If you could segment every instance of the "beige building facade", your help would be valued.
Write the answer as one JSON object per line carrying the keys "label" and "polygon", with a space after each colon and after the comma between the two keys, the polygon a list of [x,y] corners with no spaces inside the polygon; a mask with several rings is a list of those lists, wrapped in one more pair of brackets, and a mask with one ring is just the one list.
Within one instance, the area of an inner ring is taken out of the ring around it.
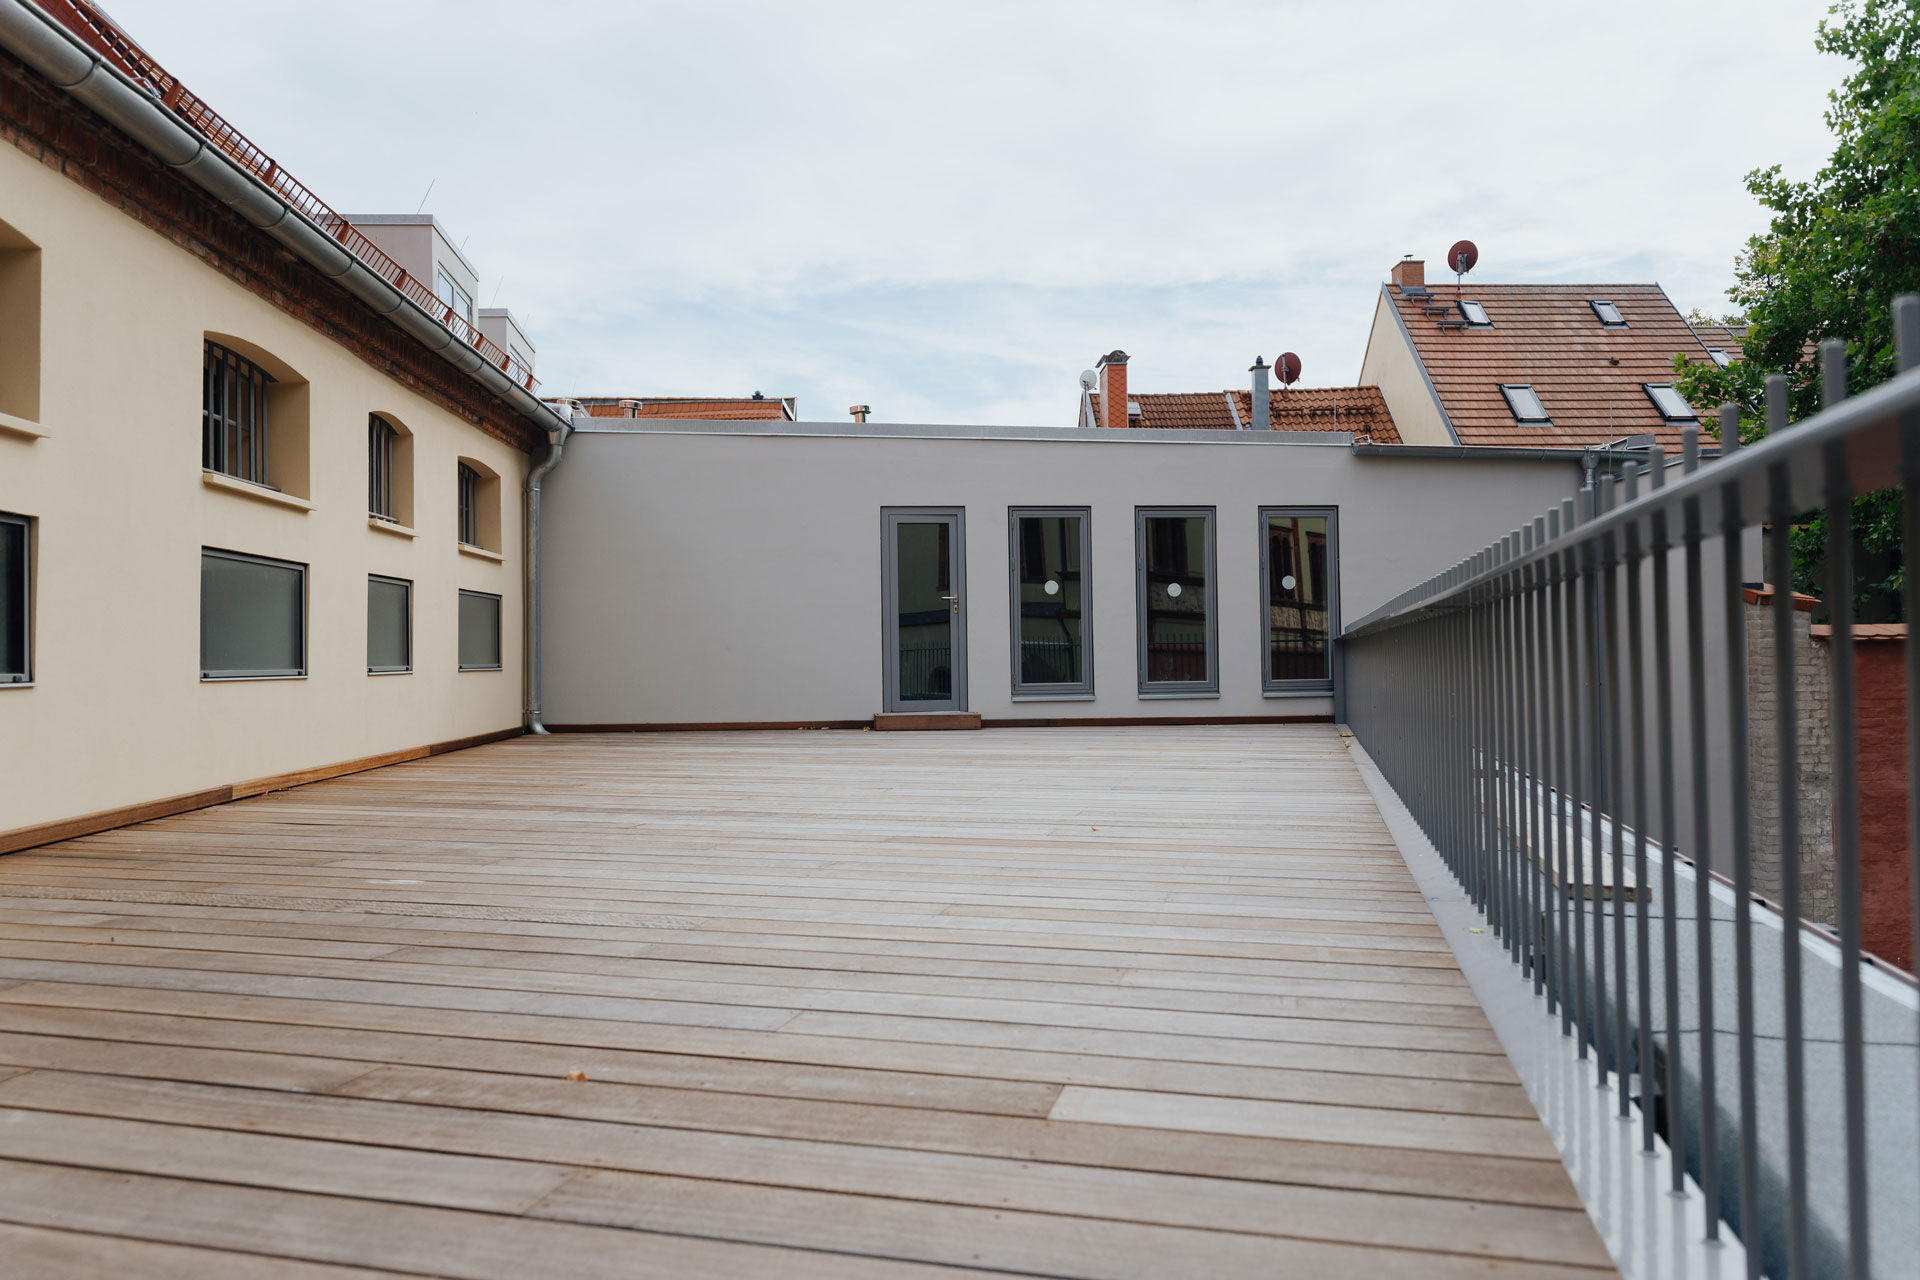
{"label": "beige building facade", "polygon": [[[533,424],[420,342],[76,107],[69,127],[34,133],[32,121],[8,117],[0,151],[0,513],[26,532],[26,671],[0,690],[0,846],[18,847],[27,828],[224,788],[237,788],[521,728],[523,707],[522,491],[545,440]],[[298,567],[299,672],[251,679],[206,672],[204,566],[209,550]],[[203,436],[209,342],[266,372],[266,484],[208,469]],[[370,675],[369,601],[371,576],[407,585],[406,671]],[[391,520],[370,516],[370,419],[377,414],[392,429]],[[498,646],[495,662],[462,665],[461,608],[482,617],[497,600]],[[61,100],[16,62],[4,89]],[[473,519],[460,520],[463,464]]]}

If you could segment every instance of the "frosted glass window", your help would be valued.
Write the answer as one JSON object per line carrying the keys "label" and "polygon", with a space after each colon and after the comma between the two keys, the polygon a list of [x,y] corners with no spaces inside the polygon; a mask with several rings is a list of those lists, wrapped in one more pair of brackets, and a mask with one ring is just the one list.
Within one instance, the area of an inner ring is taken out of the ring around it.
{"label": "frosted glass window", "polygon": [[496,670],[501,668],[500,596],[491,594],[462,590],[459,596],[459,612],[458,657],[460,670]]}
{"label": "frosted glass window", "polygon": [[202,559],[201,666],[203,679],[305,675],[304,625],[306,565],[205,548]]}
{"label": "frosted glass window", "polygon": [[411,671],[411,582],[370,574],[368,582],[367,666],[370,673],[393,673]]}

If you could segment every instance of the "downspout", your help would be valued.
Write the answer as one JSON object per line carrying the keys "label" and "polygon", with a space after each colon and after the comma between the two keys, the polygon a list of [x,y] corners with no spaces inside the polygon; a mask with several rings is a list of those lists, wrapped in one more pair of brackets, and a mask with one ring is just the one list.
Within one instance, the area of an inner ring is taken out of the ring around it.
{"label": "downspout", "polygon": [[541,698],[541,604],[540,549],[542,481],[561,461],[564,444],[573,427],[567,425],[549,428],[547,455],[530,471],[526,484],[526,527],[524,561],[525,593],[525,638],[523,647],[527,696],[525,723],[528,733],[545,736],[550,732],[543,724]]}

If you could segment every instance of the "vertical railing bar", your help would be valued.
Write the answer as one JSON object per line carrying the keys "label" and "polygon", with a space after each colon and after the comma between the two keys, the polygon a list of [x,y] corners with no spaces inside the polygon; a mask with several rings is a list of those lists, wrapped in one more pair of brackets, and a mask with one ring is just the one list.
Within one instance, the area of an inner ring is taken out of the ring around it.
{"label": "vertical railing bar", "polygon": [[[1904,579],[1904,613],[1909,628],[1905,642],[1907,813],[1908,864],[1910,899],[1909,963],[1920,969],[1920,644],[1913,633],[1913,625],[1920,620],[1920,575],[1910,563]],[[1904,555],[1913,557],[1920,546],[1920,433],[1920,409],[1903,413],[1900,424],[1902,526]],[[1900,295],[1893,304],[1893,324],[1897,370],[1904,374],[1920,367],[1920,295]],[[1916,1071],[1916,1083],[1920,1083],[1920,1071]]]}
{"label": "vertical railing bar", "polygon": [[1628,1018],[1629,991],[1626,948],[1625,817],[1628,801],[1623,752],[1625,734],[1622,701],[1625,692],[1620,676],[1621,574],[1622,547],[1611,530],[1605,536],[1604,615],[1602,625],[1606,643],[1603,692],[1607,719],[1607,810],[1610,821],[1610,878],[1607,906],[1611,927],[1613,1018],[1611,1041],[1614,1057],[1617,1115],[1622,1119],[1629,1118],[1631,1101],[1628,1074],[1632,1041]]}
{"label": "vertical railing bar", "polygon": [[[1676,801],[1673,742],[1672,636],[1670,562],[1672,546],[1668,513],[1663,509],[1653,513],[1651,531],[1655,691],[1659,834],[1661,846],[1661,896],[1663,1004],[1666,1051],[1663,1116],[1670,1153],[1670,1192],[1684,1194],[1685,1170],[1683,1067],[1680,1021],[1680,995],[1676,849]],[[1656,448],[1652,455],[1652,483],[1655,490],[1665,486],[1666,462],[1664,452]]]}
{"label": "vertical railing bar", "polygon": [[[1718,1151],[1717,1056],[1714,998],[1713,935],[1710,859],[1711,825],[1707,738],[1702,512],[1697,499],[1689,499],[1684,506],[1685,566],[1691,777],[1694,798],[1692,854],[1694,860],[1696,979],[1699,1032],[1699,1179],[1703,1194],[1705,1236],[1710,1241],[1718,1240],[1721,1215]],[[1739,410],[1729,404],[1720,411],[1720,431],[1724,450],[1737,447]],[[1685,472],[1692,475],[1699,467],[1699,433],[1695,427],[1682,431]]]}
{"label": "vertical railing bar", "polygon": [[[1760,1280],[1758,1111],[1754,1035],[1755,1027],[1752,943],[1752,853],[1748,756],[1750,741],[1747,696],[1747,655],[1743,595],[1742,501],[1738,481],[1722,487],[1722,542],[1727,694],[1728,700],[1732,874],[1734,880],[1737,1055],[1739,1102],[1739,1212],[1742,1237],[1756,1246],[1746,1251],[1748,1280]],[[1723,458],[1737,450],[1737,415],[1733,437],[1724,435],[1725,414],[1723,410]]]}
{"label": "vertical railing bar", "polygon": [[[1770,605],[1773,644],[1774,742],[1778,773],[1777,819],[1781,893],[1786,1135],[1787,1143],[1787,1272],[1791,1280],[1804,1280],[1808,1273],[1808,1207],[1804,1053],[1804,1015],[1800,933],[1803,910],[1802,895],[1800,790],[1795,675],[1797,668],[1795,635],[1790,474],[1783,464],[1769,469],[1768,541],[1772,559],[1773,593]],[[1788,430],[1787,378],[1773,373],[1764,377],[1767,436],[1774,437]]]}
{"label": "vertical railing bar", "polygon": [[[1589,908],[1582,837],[1582,804],[1592,802],[1585,770],[1589,767],[1583,748],[1582,694],[1592,685],[1587,664],[1592,649],[1585,641],[1583,601],[1586,579],[1583,569],[1584,541],[1572,541],[1565,556],[1567,578],[1566,603],[1570,678],[1567,692],[1569,761],[1569,827],[1568,854],[1571,871],[1571,908],[1573,930],[1573,962],[1568,974],[1577,1028],[1577,1056],[1584,1061],[1595,1034],[1587,983],[1586,958]],[[1576,519],[1592,519],[1596,492],[1589,486],[1580,489],[1575,504]]]}
{"label": "vertical railing bar", "polygon": [[[1532,568],[1532,588],[1528,597],[1529,634],[1528,653],[1528,742],[1529,776],[1527,795],[1530,840],[1528,864],[1529,906],[1529,935],[1533,942],[1533,972],[1535,996],[1545,995],[1549,950],[1544,874],[1551,846],[1545,830],[1541,806],[1551,798],[1550,771],[1546,760],[1545,741],[1550,725],[1542,722],[1545,711],[1546,659],[1546,628],[1545,561],[1541,558]],[[1536,516],[1531,529],[1533,547],[1542,548],[1546,540],[1546,518]]]}
{"label": "vertical railing bar", "polygon": [[[1643,1153],[1654,1151],[1654,1119],[1652,1061],[1651,955],[1647,862],[1648,792],[1646,734],[1642,530],[1638,520],[1626,529],[1627,554],[1627,605],[1631,779],[1634,831],[1634,884],[1635,972],[1637,1027],[1635,1071],[1639,1088]],[[1629,470],[1628,499],[1637,496],[1641,468],[1636,465]]]}
{"label": "vertical railing bar", "polygon": [[[1567,693],[1571,658],[1564,617],[1563,592],[1565,553],[1551,557],[1552,573],[1549,607],[1551,640],[1549,652],[1553,655],[1554,683],[1551,710],[1553,722],[1555,837],[1554,914],[1557,922],[1552,991],[1558,1005],[1563,1037],[1573,1033],[1568,984],[1568,812],[1570,782],[1567,752],[1568,717],[1571,710]],[[1563,532],[1571,536],[1574,503],[1564,499],[1559,508],[1549,514],[1550,539],[1558,546]]]}
{"label": "vertical railing bar", "polygon": [[1503,570],[1509,558],[1506,540],[1502,538],[1495,546],[1495,572],[1491,581],[1492,667],[1493,758],[1490,762],[1490,775],[1493,781],[1494,839],[1492,866],[1491,922],[1497,939],[1511,957],[1511,938],[1507,923],[1507,843],[1509,827],[1507,808],[1509,793],[1504,776],[1509,765],[1507,730],[1508,659],[1506,625],[1506,599]]}
{"label": "vertical railing bar", "polygon": [[[1845,1155],[1848,1213],[1848,1274],[1851,1280],[1869,1280],[1870,1257],[1864,1040],[1864,998],[1861,983],[1862,922],[1860,813],[1858,799],[1858,753],[1853,644],[1853,569],[1852,494],[1844,442],[1828,446],[1826,461],[1828,545],[1827,604],[1831,629],[1830,663],[1832,676],[1834,837],[1841,960],[1841,1023],[1846,1150]],[[1847,354],[1845,341],[1831,338],[1820,345],[1827,405],[1832,406],[1845,397],[1847,389]]]}
{"label": "vertical railing bar", "polygon": [[[1590,886],[1593,920],[1593,1018],[1598,1087],[1607,1088],[1612,1067],[1607,996],[1605,908],[1602,819],[1611,799],[1606,780],[1607,697],[1611,695],[1604,677],[1609,648],[1599,607],[1603,589],[1601,578],[1610,566],[1604,566],[1603,542],[1589,539],[1585,609],[1589,648],[1590,822]],[[1612,475],[1600,476],[1596,497],[1596,512],[1603,514],[1611,509]]]}

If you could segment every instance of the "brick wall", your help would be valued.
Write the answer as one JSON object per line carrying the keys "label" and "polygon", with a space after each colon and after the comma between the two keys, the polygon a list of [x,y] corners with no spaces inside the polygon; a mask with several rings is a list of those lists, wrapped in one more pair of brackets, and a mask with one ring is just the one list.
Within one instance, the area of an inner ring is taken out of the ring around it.
{"label": "brick wall", "polygon": [[[1800,800],[1800,868],[1803,917],[1829,925],[1835,920],[1831,757],[1832,729],[1828,649],[1811,641],[1811,599],[1799,602],[1794,612],[1796,752]],[[1771,592],[1747,592],[1749,742],[1754,890],[1771,901],[1780,902],[1784,860],[1778,810],[1784,772],[1777,751],[1776,680]]]}
{"label": "brick wall", "polygon": [[1905,629],[1882,626],[1870,630],[1887,634],[1863,637],[1855,645],[1862,843],[1863,938],[1866,949],[1912,972],[1915,963],[1908,848],[1907,748],[1905,739],[1906,649]]}
{"label": "brick wall", "polygon": [[252,292],[326,335],[384,374],[499,439],[529,451],[545,443],[534,426],[479,385],[229,209],[6,52],[0,50],[0,138],[61,173]]}

